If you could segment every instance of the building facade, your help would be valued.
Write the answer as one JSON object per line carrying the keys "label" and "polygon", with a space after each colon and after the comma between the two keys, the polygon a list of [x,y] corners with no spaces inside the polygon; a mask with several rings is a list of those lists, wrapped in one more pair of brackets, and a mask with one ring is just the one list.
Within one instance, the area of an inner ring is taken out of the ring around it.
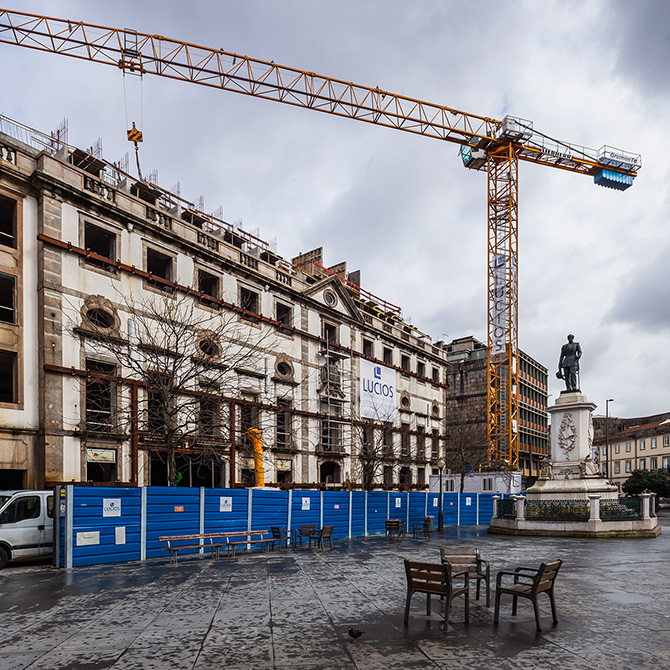
{"label": "building facade", "polygon": [[598,416],[593,418],[594,428],[594,454],[599,457],[602,465],[603,473],[621,490],[622,485],[635,469],[654,470],[659,469],[670,470],[670,412],[647,417],[623,418]]}
{"label": "building facade", "polygon": [[[466,458],[473,469],[486,465],[487,369],[487,356],[486,345],[470,336],[453,340],[449,343],[438,343],[446,352],[448,362],[446,404],[448,447],[447,453],[457,444]],[[540,461],[549,451],[548,426],[548,369],[520,350],[519,355],[519,468],[522,472],[524,485],[532,483],[540,474]]]}
{"label": "building facade", "polygon": [[0,488],[36,488],[74,482],[216,486],[253,485],[259,476],[266,484],[314,484],[422,487],[446,445],[447,352],[403,319],[399,308],[361,289],[359,275],[347,272],[345,264],[325,268],[321,248],[286,262],[263,240],[146,181],[139,181],[98,157],[3,117],[0,136]]}

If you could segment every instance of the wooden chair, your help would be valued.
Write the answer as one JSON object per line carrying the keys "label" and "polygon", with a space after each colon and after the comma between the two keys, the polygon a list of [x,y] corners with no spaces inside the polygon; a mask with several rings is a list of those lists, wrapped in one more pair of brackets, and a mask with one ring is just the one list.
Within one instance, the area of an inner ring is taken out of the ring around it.
{"label": "wooden chair", "polygon": [[490,565],[488,561],[481,559],[480,554],[478,549],[471,547],[459,547],[455,548],[441,547],[441,559],[443,563],[448,563],[454,571],[468,570],[470,580],[476,580],[477,587],[476,594],[476,599],[480,599],[480,587],[482,582],[485,582],[486,592],[486,607],[490,607]]}
{"label": "wooden chair", "polygon": [[299,542],[301,547],[303,543],[303,539],[309,540],[316,531],[316,525],[303,524],[299,526],[298,530],[294,532],[294,547],[297,541]]}
{"label": "wooden chair", "polygon": [[[431,615],[431,595],[437,595],[445,598],[444,611],[444,631],[448,629],[452,600],[463,594],[465,602],[465,623],[469,623],[469,574],[466,570],[455,574],[446,563],[437,564],[416,562],[404,559],[407,581],[407,594],[404,618],[404,625],[408,624],[410,605],[412,595],[417,592],[427,593],[427,615]],[[463,579],[463,585],[457,588],[454,585],[454,579]]]}
{"label": "wooden chair", "polygon": [[404,536],[405,532],[405,526],[403,522],[398,519],[387,519],[385,523],[386,531],[386,537],[391,539],[394,535],[400,538]]}
{"label": "wooden chair", "polygon": [[271,527],[272,538],[271,549],[275,550],[274,549],[275,543],[279,544],[278,545],[278,549],[281,550],[283,541],[285,545],[288,549],[288,543],[289,533],[279,527]]}
{"label": "wooden chair", "polygon": [[312,541],[314,541],[316,547],[323,550],[323,544],[325,539],[329,540],[331,550],[333,548],[332,543],[332,538],[333,526],[324,526],[317,532],[313,532],[309,539],[309,549],[312,545]]}
{"label": "wooden chair", "polygon": [[[498,624],[500,600],[501,594],[508,594],[513,596],[512,615],[516,615],[518,597],[528,598],[533,604],[537,631],[542,632],[537,599],[538,594],[544,592],[549,596],[554,625],[557,621],[554,593],[554,583],[563,561],[559,560],[551,563],[544,563],[538,568],[517,567],[514,571],[504,571],[498,572],[496,582],[496,590],[494,624]],[[501,583],[505,577],[513,577],[512,583],[505,586]]]}

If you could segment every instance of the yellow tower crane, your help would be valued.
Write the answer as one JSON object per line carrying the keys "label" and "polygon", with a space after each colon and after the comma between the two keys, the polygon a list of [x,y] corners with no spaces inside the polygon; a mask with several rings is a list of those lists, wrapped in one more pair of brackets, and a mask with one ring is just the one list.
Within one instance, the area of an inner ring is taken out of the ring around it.
{"label": "yellow tower crane", "polygon": [[593,176],[596,184],[622,191],[630,187],[641,165],[641,156],[606,146],[596,150],[555,140],[533,129],[533,123],[511,116],[498,120],[399,95],[373,87],[363,86],[217,49],[150,34],[0,9],[0,42],[55,53],[121,68],[126,73],[152,74],[301,107],[458,144],[465,167],[488,173],[488,289],[488,348],[487,423],[489,463],[505,460],[513,467],[518,465],[518,301],[517,297],[518,225],[518,162],[523,161]]}

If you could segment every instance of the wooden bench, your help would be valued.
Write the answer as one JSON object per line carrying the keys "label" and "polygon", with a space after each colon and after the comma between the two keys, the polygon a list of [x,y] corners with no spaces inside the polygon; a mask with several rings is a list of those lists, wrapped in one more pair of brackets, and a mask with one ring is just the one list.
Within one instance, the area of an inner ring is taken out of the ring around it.
{"label": "wooden bench", "polygon": [[219,558],[219,549],[227,544],[225,537],[225,533],[206,533],[202,534],[194,534],[170,536],[160,536],[158,541],[167,543],[166,549],[169,553],[169,562],[177,563],[178,553],[183,550],[200,549],[206,549],[210,550],[212,554],[212,558]]}
{"label": "wooden bench", "polygon": [[223,534],[227,539],[227,544],[225,545],[228,550],[228,555],[235,556],[235,551],[238,546],[249,544],[259,544],[263,545],[266,552],[268,552],[270,545],[276,543],[277,539],[271,536],[265,537],[268,533],[268,530],[252,530],[248,531],[243,531],[231,532]]}
{"label": "wooden bench", "polygon": [[[553,623],[557,623],[556,609],[554,595],[554,583],[563,561],[559,560],[554,562],[541,564],[539,568],[518,567],[513,571],[501,571],[497,573],[494,621],[495,626],[499,621],[500,598],[502,594],[513,595],[512,615],[516,615],[518,596],[530,599],[533,605],[537,632],[542,632],[537,599],[538,593],[546,592],[550,600]],[[513,577],[512,583],[506,585],[502,583],[504,577]]]}
{"label": "wooden bench", "polygon": [[468,570],[470,580],[476,580],[477,585],[476,594],[476,599],[480,599],[480,588],[481,582],[485,582],[486,592],[486,607],[490,607],[490,566],[489,562],[481,558],[479,550],[473,547],[441,547],[441,562],[449,564],[454,571]]}

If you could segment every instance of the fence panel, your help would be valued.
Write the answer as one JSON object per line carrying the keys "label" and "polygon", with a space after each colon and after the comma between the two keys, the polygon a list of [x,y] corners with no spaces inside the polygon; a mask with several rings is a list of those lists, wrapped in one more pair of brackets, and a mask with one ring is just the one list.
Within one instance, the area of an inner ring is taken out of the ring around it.
{"label": "fence panel", "polygon": [[479,525],[490,525],[493,514],[493,494],[485,493],[479,495]]}
{"label": "fence panel", "polygon": [[345,491],[324,491],[323,496],[323,526],[334,526],[332,538],[344,538],[348,537],[349,527],[349,492]]}
{"label": "fence panel", "polygon": [[73,567],[136,560],[140,559],[141,488],[125,488],[73,487],[73,532],[72,563]]}
{"label": "fence panel", "polygon": [[291,528],[297,528],[301,525],[314,525],[320,528],[321,518],[321,499],[319,491],[307,490],[306,491],[300,490],[299,491],[293,490],[291,509]]}
{"label": "fence panel", "polygon": [[[157,540],[160,536],[171,535],[194,534],[199,533],[200,500],[200,489],[183,487],[154,487],[147,488],[147,523],[146,552],[147,558],[153,557],[166,556],[165,545]],[[192,553],[198,550],[187,550]]]}
{"label": "fence panel", "polygon": [[460,525],[476,525],[477,521],[477,493],[460,493]]}
{"label": "fence panel", "polygon": [[387,518],[387,493],[382,491],[372,491],[368,493],[368,521],[367,525],[368,535],[385,534],[385,522]]}
{"label": "fence panel", "polygon": [[252,529],[265,530],[269,531],[272,526],[277,526],[281,528],[287,528],[288,518],[288,492],[269,488],[267,489],[253,489],[251,502],[252,508]]}
{"label": "fence panel", "polygon": [[248,507],[248,492],[244,489],[205,489],[205,510],[204,533],[247,531]]}
{"label": "fence panel", "polygon": [[359,491],[354,491],[352,494],[352,520],[351,529],[352,537],[361,536],[365,536],[365,492]]}
{"label": "fence panel", "polygon": [[426,515],[425,510],[426,493],[422,492],[409,492],[409,505],[410,509],[409,514],[409,523],[406,532],[411,533],[415,524],[419,523],[423,523]]}
{"label": "fence panel", "polygon": [[[458,525],[458,493],[448,492],[450,493],[443,493],[443,524],[446,526],[454,526]],[[437,524],[437,517],[436,522]]]}

